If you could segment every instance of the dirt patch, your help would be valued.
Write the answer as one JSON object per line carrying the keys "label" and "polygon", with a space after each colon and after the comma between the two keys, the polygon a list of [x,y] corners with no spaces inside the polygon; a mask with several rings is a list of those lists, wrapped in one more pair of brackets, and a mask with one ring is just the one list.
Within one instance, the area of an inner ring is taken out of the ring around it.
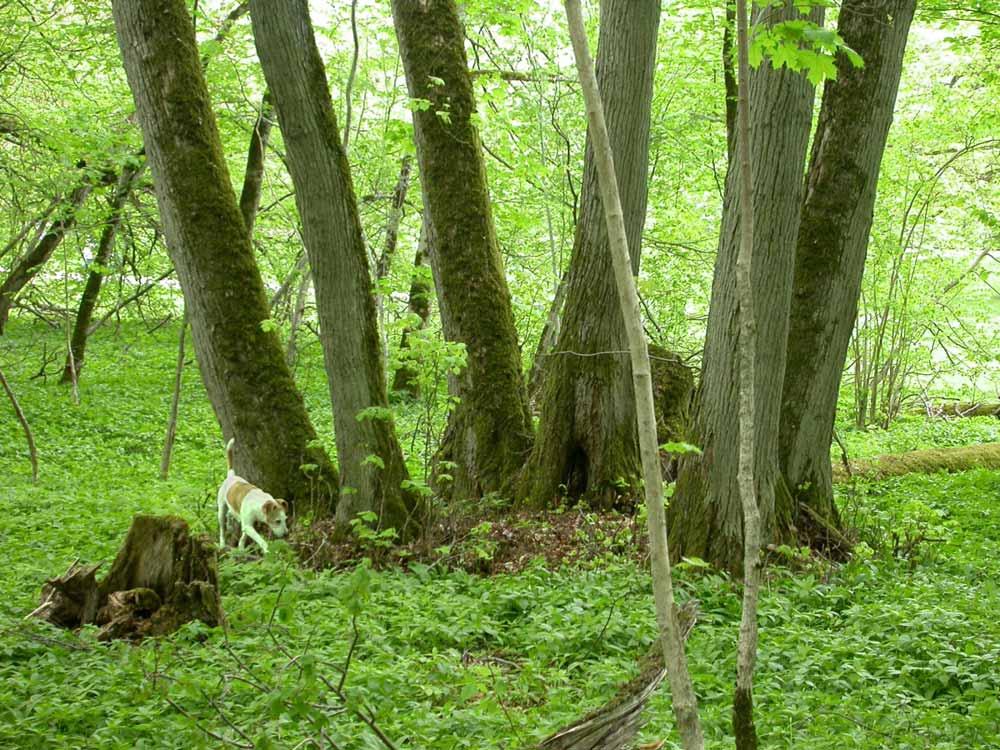
{"label": "dirt patch", "polygon": [[322,521],[292,534],[290,541],[305,565],[315,569],[339,568],[352,565],[362,558],[369,558],[377,566],[406,566],[412,563],[444,565],[482,575],[517,573],[539,562],[551,570],[565,564],[577,564],[610,556],[643,559],[648,549],[645,524],[637,522],[636,516],[623,514],[616,511],[598,512],[568,509],[563,511],[522,511],[434,524],[423,539],[404,545],[392,546],[388,540],[347,538],[331,521]]}

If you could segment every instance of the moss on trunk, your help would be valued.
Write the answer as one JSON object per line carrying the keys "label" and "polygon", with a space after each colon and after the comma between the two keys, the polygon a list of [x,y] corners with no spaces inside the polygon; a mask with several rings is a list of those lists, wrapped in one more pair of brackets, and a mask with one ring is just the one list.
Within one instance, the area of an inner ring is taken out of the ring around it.
{"label": "moss on trunk", "polygon": [[[538,437],[519,484],[520,500],[534,506],[547,506],[565,494],[604,507],[641,496],[641,472],[634,397],[625,330],[620,310],[592,146],[588,137],[580,213],[568,275],[565,308],[560,332],[553,351],[545,358]],[[650,110],[660,4],[657,0],[609,0],[601,4],[597,76],[608,125],[625,222],[633,273],[638,271],[642,230],[646,212]]]}
{"label": "moss on trunk", "polygon": [[152,172],[167,245],[183,291],[202,379],[225,437],[236,436],[236,470],[251,482],[294,503],[312,503],[320,510],[331,507],[336,496],[337,475],[317,439],[274,332],[261,325],[270,317],[264,288],[226,166],[187,7],[183,0],[114,0],[113,9],[117,33]]}
{"label": "moss on trunk", "polygon": [[410,95],[421,104],[413,113],[415,139],[428,227],[428,241],[445,336],[466,346],[467,368],[453,383],[459,402],[451,416],[437,460],[454,463],[453,482],[438,488],[457,497],[478,497],[489,492],[506,492],[531,446],[531,426],[512,308],[494,228],[480,139],[473,122],[476,110],[464,47],[465,36],[454,0],[392,0],[392,11]]}

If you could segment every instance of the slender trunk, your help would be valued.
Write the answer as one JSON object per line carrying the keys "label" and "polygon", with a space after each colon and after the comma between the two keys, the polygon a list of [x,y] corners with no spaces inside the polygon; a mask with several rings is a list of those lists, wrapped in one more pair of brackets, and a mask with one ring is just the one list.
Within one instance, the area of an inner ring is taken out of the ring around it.
{"label": "slender trunk", "polygon": [[284,359],[276,334],[260,327],[269,316],[265,292],[227,170],[200,62],[187,4],[182,0],[113,0],[114,18],[129,84],[134,96],[155,186],[164,234],[184,295],[201,376],[225,437],[236,437],[236,470],[251,482],[295,503],[314,501],[318,510],[327,509],[335,497],[338,475],[316,440],[316,435]]}
{"label": "slender trunk", "polygon": [[430,105],[413,113],[415,141],[428,222],[428,238],[445,338],[465,344],[468,365],[454,383],[460,401],[452,412],[438,459],[455,463],[452,483],[439,489],[459,498],[478,497],[490,492],[507,492],[531,445],[531,427],[512,306],[494,228],[481,144],[473,122],[476,110],[464,47],[464,33],[454,0],[392,0],[392,11],[410,95]]}
{"label": "slender trunk", "polygon": [[726,6],[725,25],[722,48],[722,55],[725,96],[725,110],[727,145],[727,156],[730,162],[734,161],[737,133],[737,109],[738,89],[733,57],[733,42],[734,24],[736,20],[736,11],[733,4],[727,2]]}
{"label": "slender trunk", "polygon": [[380,280],[386,278],[390,271],[398,240],[398,232],[403,212],[403,208],[409,186],[412,167],[412,156],[406,155],[401,159],[400,172],[393,193],[385,226],[385,238],[383,250],[378,262],[376,272],[376,278]]}
{"label": "slender trunk", "polygon": [[94,310],[96,306],[104,278],[107,271],[106,267],[113,253],[117,231],[121,222],[124,206],[132,192],[139,177],[145,169],[145,161],[135,164],[126,164],[122,169],[111,200],[111,205],[87,279],[80,301],[71,337],[69,350],[60,383],[77,382],[83,367],[87,341]]}
{"label": "slender trunk", "polygon": [[289,367],[293,369],[297,361],[297,338],[304,316],[308,294],[312,284],[312,275],[307,263],[300,276],[289,318],[289,333],[286,348],[285,358]]}
{"label": "slender trunk", "polygon": [[[425,220],[421,227],[409,292],[407,310],[410,320],[404,328],[399,346],[401,352],[409,348],[409,338],[415,333],[426,328],[430,317],[431,307],[432,283],[428,278],[424,264],[428,255],[427,250],[427,224]],[[417,372],[413,362],[403,360],[394,375],[392,386],[393,392],[406,392],[412,399],[420,396],[420,386]]]}
{"label": "slender trunk", "polygon": [[[757,70],[751,71],[749,85],[750,157],[756,183],[753,207],[755,227],[751,281],[757,312],[758,344],[755,361],[754,476],[760,505],[762,542],[791,534],[787,507],[776,517],[773,501],[775,484],[780,481],[777,441],[795,244],[798,234],[805,156],[812,114],[814,89],[802,74],[775,68],[766,59]],[[738,485],[738,410],[734,408],[739,388],[738,341],[739,323],[735,271],[739,242],[739,152],[727,175],[722,225],[707,328],[703,370],[695,410],[693,437],[704,453],[682,459],[677,488],[668,511],[673,554],[698,557],[737,572],[743,567],[743,516]],[[800,16],[791,4],[781,8],[765,8],[769,24]],[[810,19],[822,20],[822,8],[813,9]]]}
{"label": "slender trunk", "polygon": [[[585,497],[593,504],[610,508],[623,496],[631,499],[640,495],[641,468],[625,328],[618,305],[593,144],[587,143],[580,213],[568,275],[565,309],[554,353],[546,361],[538,432],[532,453],[522,475],[520,495],[528,505],[544,506],[558,501],[563,488],[573,498]],[[601,5],[597,74],[619,179],[633,275],[638,272],[641,236],[646,212],[650,113],[660,0],[605,0]]]}
{"label": "slender trunk", "polygon": [[37,482],[38,476],[38,461],[36,445],[32,431],[25,415],[14,393],[1,368],[0,370],[0,384],[8,397],[16,416],[24,431],[29,451],[29,456],[32,468],[32,478],[33,482]]}
{"label": "slender trunk", "polygon": [[312,274],[326,370],[329,383],[341,479],[337,519],[345,525],[361,512],[376,512],[381,527],[393,527],[405,537],[412,536],[421,526],[419,495],[407,488],[408,475],[388,404],[372,282],[348,160],[340,137],[324,70],[311,25],[307,0],[251,0],[251,15],[257,51],[277,109]]}
{"label": "slender trunk", "polygon": [[245,224],[248,236],[252,237],[256,216],[259,206],[265,168],[266,151],[272,125],[272,105],[270,93],[266,90],[262,98],[260,110],[252,131],[248,151],[244,180],[239,200],[239,208]]}
{"label": "slender trunk", "polygon": [[739,391],[738,395],[739,429],[738,481],[743,520],[744,544],[744,585],[737,653],[737,673],[733,706],[733,725],[736,750],[757,750],[758,743],[753,714],[753,673],[756,659],[758,634],[757,610],[760,580],[760,515],[754,477],[755,432],[755,374],[757,341],[754,292],[751,278],[754,237],[754,190],[750,138],[749,95],[749,37],[746,0],[736,0],[736,18],[738,55],[737,72],[738,82],[737,93],[736,152],[739,156],[739,203],[740,207],[739,246],[736,263],[736,278],[739,324]]}
{"label": "slender trunk", "polygon": [[53,254],[69,231],[75,226],[78,212],[94,187],[93,182],[86,178],[71,194],[59,216],[52,223],[44,235],[16,264],[0,287],[0,335],[4,331],[12,306],[17,295],[34,277],[41,267]]}
{"label": "slender trunk", "polygon": [[398,233],[403,214],[403,209],[410,182],[412,167],[412,156],[406,155],[401,160],[400,171],[393,193],[385,225],[385,236],[382,254],[378,259],[376,267],[376,303],[379,327],[383,337],[381,346],[385,369],[388,373],[389,365],[389,346],[385,302],[381,283],[389,275],[398,242]]}
{"label": "slender trunk", "polygon": [[303,249],[299,254],[294,265],[272,297],[270,303],[270,307],[273,315],[277,312],[280,307],[284,305],[286,297],[290,296],[293,285],[296,281],[300,279],[300,274],[308,274],[308,257]]}
{"label": "slender trunk", "polygon": [[560,335],[562,316],[568,284],[568,273],[564,273],[560,279],[551,302],[545,324],[539,337],[539,341],[528,377],[528,389],[529,403],[534,407],[542,392],[546,374],[548,357],[554,350]]}
{"label": "slender trunk", "polygon": [[[796,253],[794,282],[787,345],[787,363],[782,394],[780,457],[787,486],[792,495],[792,515],[802,503],[835,527],[840,523],[833,497],[830,455],[839,386],[856,317],[881,161],[893,113],[909,26],[914,13],[915,0],[845,0],[839,15],[838,31],[848,45],[863,56],[864,68],[855,68],[845,57],[838,60],[838,78],[826,83],[811,157]],[[867,419],[864,399],[859,400],[859,423]]]}
{"label": "slender trunk", "polygon": [[620,200],[612,147],[604,117],[600,92],[589,52],[579,0],[565,0],[575,56],[585,100],[608,237],[607,245],[612,259],[620,312],[626,332],[630,358],[648,519],[651,562],[657,618],[671,692],[674,713],[685,750],[701,750],[704,745],[696,698],[687,665],[683,642],[673,598],[673,588],[665,528],[663,484],[661,479],[651,373],[638,296],[634,282],[623,206]]}
{"label": "slender trunk", "polygon": [[183,316],[179,340],[174,382],[163,450],[161,455],[160,474],[161,481],[168,478],[177,427],[185,356],[185,347],[188,322],[186,312]]}

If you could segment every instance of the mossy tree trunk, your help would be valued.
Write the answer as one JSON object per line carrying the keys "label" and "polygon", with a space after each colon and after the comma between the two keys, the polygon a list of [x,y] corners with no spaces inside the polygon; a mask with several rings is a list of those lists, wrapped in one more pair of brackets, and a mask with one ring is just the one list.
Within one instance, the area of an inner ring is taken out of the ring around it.
{"label": "mossy tree trunk", "polygon": [[[788,507],[774,507],[775,488],[781,477],[778,467],[778,433],[795,245],[798,235],[805,157],[812,116],[814,89],[803,74],[773,69],[767,60],[750,75],[749,94],[751,160],[755,183],[753,213],[755,226],[751,277],[758,336],[755,360],[754,475],[761,516],[761,536],[763,544],[788,533],[791,520]],[[743,569],[743,517],[737,479],[739,434],[737,400],[739,384],[738,345],[739,318],[735,270],[739,244],[739,150],[737,146],[727,175],[721,234],[712,290],[701,381],[695,407],[693,440],[703,449],[703,456],[682,459],[676,492],[668,508],[671,554],[698,557],[734,571]],[[800,16],[792,7],[766,9],[771,23]],[[814,9],[811,19],[822,20],[822,9]]]}
{"label": "mossy tree trunk", "polygon": [[[198,54],[189,11],[184,0],[114,0],[113,7],[115,25],[152,172],[165,237],[183,292],[202,378],[225,437],[236,436],[236,470],[251,482],[295,503],[315,501],[319,510],[329,506],[336,496],[337,474],[323,450],[315,444],[316,435],[284,359],[276,333],[261,328],[269,313],[263,285],[229,177]],[[301,467],[304,463],[316,467],[307,473]]]}
{"label": "mossy tree trunk", "polygon": [[803,503],[834,526],[839,520],[833,497],[830,454],[839,385],[856,316],[881,161],[893,113],[908,32],[916,0],[845,0],[839,15],[838,31],[848,45],[863,57],[864,66],[856,69],[843,55],[838,61],[838,78],[825,83],[822,105],[811,157],[797,246],[781,413],[780,459],[787,487],[793,497],[792,513]]}
{"label": "mossy tree trunk", "polygon": [[52,222],[48,229],[38,242],[17,263],[0,286],[0,334],[2,334],[6,325],[17,294],[32,280],[44,263],[48,261],[69,231],[75,226],[78,212],[94,187],[92,180],[86,177],[83,182],[73,190],[60,213]]}
{"label": "mossy tree trunk", "polygon": [[[555,348],[546,361],[538,435],[521,479],[519,496],[530,505],[543,506],[558,500],[562,485],[573,498],[583,496],[601,506],[611,506],[619,496],[641,496],[641,474],[635,408],[625,329],[618,300],[592,144],[588,137],[580,213],[569,271],[563,320]],[[601,5],[597,76],[609,130],[623,209],[633,274],[637,273],[647,197],[647,170],[652,87],[660,6],[659,0],[605,0]]]}
{"label": "mossy tree trunk", "polygon": [[416,148],[428,221],[428,238],[445,338],[465,344],[468,365],[453,384],[460,401],[451,415],[438,459],[454,462],[453,483],[440,489],[460,499],[508,490],[531,446],[531,427],[512,306],[494,228],[481,145],[474,123],[475,105],[465,52],[463,30],[454,0],[392,0],[392,11],[410,96],[429,105],[413,113]]}
{"label": "mossy tree trunk", "polygon": [[323,65],[311,25],[307,0],[251,0],[251,16],[258,55],[276,105],[313,278],[325,364],[332,402],[341,481],[341,494],[337,510],[338,521],[348,522],[361,512],[376,511],[380,525],[411,533],[419,527],[419,496],[404,487],[408,476],[388,404],[372,282],[348,160],[340,138]]}
{"label": "mossy tree trunk", "polygon": [[84,362],[85,352],[93,314],[107,270],[107,265],[112,255],[125,204],[132,193],[136,183],[145,169],[145,160],[140,155],[138,163],[127,164],[123,167],[110,202],[109,210],[80,301],[71,337],[70,349],[67,356],[60,382],[67,383],[79,378]]}

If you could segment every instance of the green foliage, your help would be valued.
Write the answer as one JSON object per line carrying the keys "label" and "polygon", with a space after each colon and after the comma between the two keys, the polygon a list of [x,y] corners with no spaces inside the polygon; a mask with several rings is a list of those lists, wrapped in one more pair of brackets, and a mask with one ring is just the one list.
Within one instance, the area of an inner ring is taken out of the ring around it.
{"label": "green foliage", "polygon": [[[520,574],[482,578],[439,564],[378,571],[365,564],[346,571],[311,572],[296,567],[291,548],[280,542],[261,560],[225,555],[219,568],[229,633],[191,623],[172,637],[135,646],[96,643],[92,628],[74,636],[21,618],[36,605],[39,585],[74,560],[107,560],[115,553],[133,512],[176,512],[189,519],[196,531],[214,532],[214,490],[226,470],[212,416],[196,377],[186,378],[174,468],[168,483],[155,478],[177,331],[161,330],[151,336],[136,326],[97,335],[78,407],[67,390],[36,378],[39,328],[16,325],[0,351],[42,446],[42,481],[32,485],[16,422],[0,419],[0,473],[5,479],[0,534],[7,562],[0,605],[0,747],[218,748],[199,727],[236,739],[223,714],[261,747],[289,748],[321,729],[343,747],[376,748],[370,729],[354,715],[340,713],[332,691],[351,652],[344,690],[348,707],[375,707],[378,724],[401,747],[436,749],[523,747],[609,698],[656,636],[647,568],[615,555],[627,540],[611,534],[594,540],[607,551],[596,564],[550,571],[535,565]],[[857,490],[841,499],[845,515],[867,521],[866,542],[849,564],[836,568],[791,549],[778,551],[761,604],[762,643],[755,694],[759,727],[768,747],[806,750],[992,747],[1000,727],[1000,630],[995,613],[1000,606],[1000,474],[978,471],[954,476],[911,476]],[[688,651],[710,742],[727,742],[739,599],[736,584],[692,557],[679,565],[679,598],[697,597],[702,611]],[[858,455],[880,452],[886,445],[913,446],[990,436],[985,420],[923,423],[908,419],[897,429],[847,435]],[[650,704],[641,741],[678,746],[665,689]],[[486,558],[492,553],[489,526],[476,526],[464,544]],[[369,538],[373,557],[387,540],[363,514],[354,528]],[[321,384],[306,393],[317,414],[324,410]],[[926,536],[913,555],[904,555],[907,533]],[[263,689],[226,676],[244,676]]]}

